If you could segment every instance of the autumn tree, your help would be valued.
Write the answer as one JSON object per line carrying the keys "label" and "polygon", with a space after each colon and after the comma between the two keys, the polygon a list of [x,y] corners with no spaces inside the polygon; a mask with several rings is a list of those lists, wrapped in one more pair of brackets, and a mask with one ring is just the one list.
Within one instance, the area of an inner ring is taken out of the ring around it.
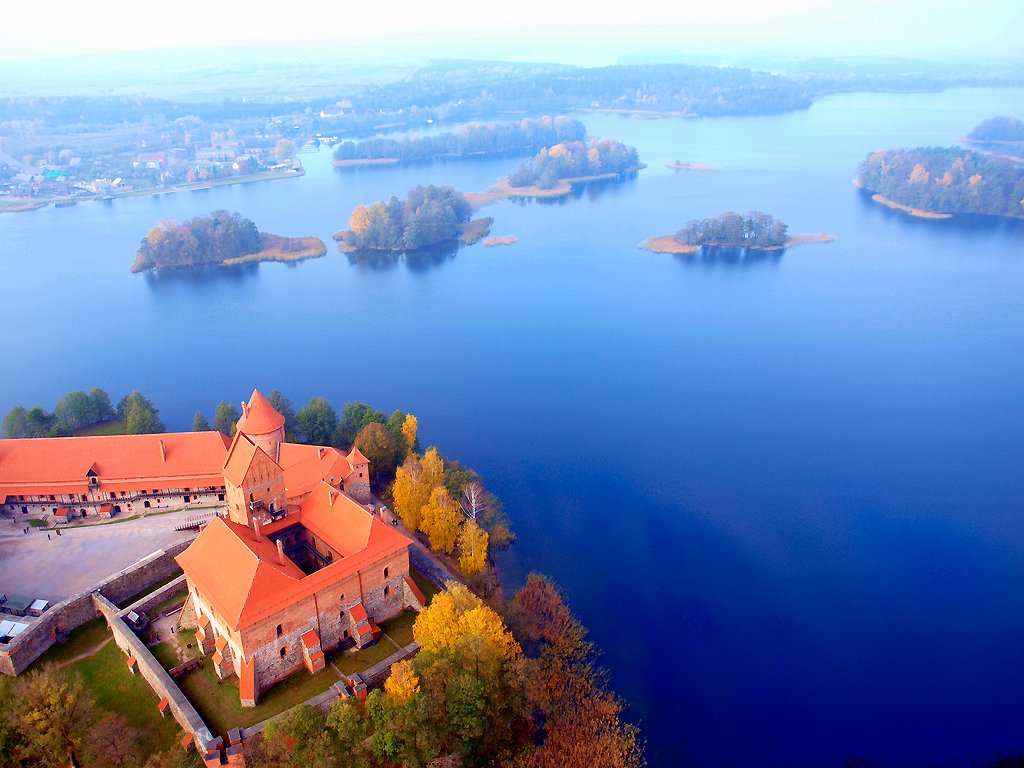
{"label": "autumn tree", "polygon": [[459,505],[449,494],[447,489],[442,486],[433,489],[428,502],[422,509],[422,530],[428,535],[432,551],[451,554],[457,538],[462,515]]}
{"label": "autumn tree", "polygon": [[393,437],[384,425],[378,422],[370,422],[356,435],[354,443],[374,467],[375,484],[379,487],[381,473],[389,477],[395,469],[396,446]]}
{"label": "autumn tree", "polygon": [[409,530],[415,532],[422,528],[424,507],[429,503],[432,491],[442,484],[444,477],[444,463],[436,449],[431,447],[421,459],[411,454],[396,472],[396,478],[392,491],[396,512]]}
{"label": "autumn tree", "polygon": [[332,729],[328,728],[326,716],[314,707],[302,703],[278,718],[271,720],[263,731],[261,754],[252,754],[248,756],[255,768],[277,768],[281,766],[314,766],[318,768],[342,768],[348,764],[340,749]]}
{"label": "autumn tree", "polygon": [[404,705],[414,697],[419,691],[419,679],[414,670],[412,664],[409,660],[402,660],[392,665],[389,677],[385,682],[384,691],[397,705]]}
{"label": "autumn tree", "polygon": [[237,428],[237,423],[241,416],[238,408],[222,400],[216,407],[213,425],[215,430],[229,436],[233,437]]}
{"label": "autumn tree", "polygon": [[466,576],[474,576],[482,572],[486,563],[489,534],[481,528],[474,520],[469,520],[462,525],[458,533],[459,567]]}
{"label": "autumn tree", "polygon": [[144,760],[140,742],[143,734],[139,729],[132,727],[124,717],[118,714],[108,714],[87,732],[87,744],[92,764],[106,768],[137,768]]}
{"label": "autumn tree", "polygon": [[499,663],[513,659],[521,653],[520,646],[505,626],[502,618],[464,585],[451,581],[446,584],[446,590],[434,596],[429,605],[420,612],[413,626],[413,637],[423,650],[437,652],[445,649],[465,654],[467,661],[475,662],[485,659],[491,663]]}
{"label": "autumn tree", "polygon": [[87,752],[86,738],[95,719],[95,704],[79,678],[64,675],[51,665],[45,665],[19,678],[12,695],[10,715],[29,752],[37,758],[40,765],[65,766],[71,761],[81,763]]}
{"label": "autumn tree", "polygon": [[345,756],[347,768],[371,768],[371,758],[365,743],[371,732],[371,722],[366,716],[363,705],[358,699],[352,697],[343,699],[335,699],[327,713],[327,726],[332,732],[340,751]]}
{"label": "autumn tree", "polygon": [[401,432],[405,440],[407,451],[410,453],[414,452],[417,442],[418,420],[413,414],[407,414],[401,428]]}

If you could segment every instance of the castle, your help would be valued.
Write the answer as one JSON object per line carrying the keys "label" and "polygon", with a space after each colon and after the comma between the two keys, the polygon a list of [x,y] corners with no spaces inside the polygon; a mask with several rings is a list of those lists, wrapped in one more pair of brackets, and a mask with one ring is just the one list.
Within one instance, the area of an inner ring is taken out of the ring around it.
{"label": "castle", "polygon": [[242,706],[255,706],[260,692],[303,667],[312,673],[325,666],[324,648],[362,647],[376,640],[380,632],[376,624],[408,608],[422,608],[422,595],[409,576],[409,540],[358,503],[345,491],[368,492],[368,461],[355,449],[346,457],[329,449],[284,443],[284,420],[257,390],[246,406],[224,463],[227,515],[213,520],[177,559],[185,574],[198,625],[197,640],[221,678],[238,675]]}
{"label": "castle", "polygon": [[371,512],[368,460],[354,447],[347,455],[333,448],[285,442],[284,417],[255,389],[242,411],[233,440],[217,432],[102,437],[50,438],[0,441],[0,501],[11,514],[104,514],[173,505],[178,507],[213,500],[227,506],[223,516],[215,517],[176,559],[185,574],[189,595],[185,608],[196,616],[198,645],[221,679],[237,675],[242,706],[254,707],[262,691],[300,669],[316,672],[325,667],[325,649],[362,647],[375,641],[381,632],[376,624],[410,608],[421,609],[424,597],[409,576],[409,540]]}

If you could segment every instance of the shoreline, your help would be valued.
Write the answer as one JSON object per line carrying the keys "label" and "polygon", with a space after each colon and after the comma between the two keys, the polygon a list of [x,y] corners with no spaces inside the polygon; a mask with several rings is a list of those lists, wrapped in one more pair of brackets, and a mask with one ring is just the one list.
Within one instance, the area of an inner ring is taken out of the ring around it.
{"label": "shoreline", "polygon": [[0,199],[0,213],[32,211],[52,206],[57,207],[66,207],[81,202],[104,201],[122,198],[145,196],[156,196],[180,192],[204,190],[222,186],[251,183],[289,178],[297,178],[305,175],[306,171],[300,168],[295,170],[283,171],[274,171],[200,182],[173,185],[165,188],[150,188],[111,193],[104,195],[92,193],[87,195],[67,197],[51,197],[32,202],[26,201],[24,205],[8,205],[6,201]]}
{"label": "shoreline", "polygon": [[655,253],[667,253],[679,255],[692,255],[704,248],[737,248],[745,250],[767,251],[779,251],[809,243],[827,243],[836,241],[836,236],[826,233],[800,233],[789,236],[784,244],[767,246],[724,244],[692,245],[678,243],[673,235],[657,236],[649,238],[638,245],[639,249]]}
{"label": "shoreline", "polygon": [[[917,218],[928,219],[948,219],[953,218],[953,214],[932,212],[927,211],[902,204],[885,197],[877,193],[873,193],[870,198],[875,202],[885,206],[891,209],[900,211]],[[865,192],[871,192],[871,190],[865,188],[859,179],[852,179],[853,186]]]}
{"label": "shoreline", "polygon": [[523,187],[514,187],[510,185],[508,177],[502,179],[484,192],[466,192],[465,197],[474,210],[504,199],[556,199],[570,195],[575,185],[599,181],[612,181],[637,172],[647,167],[644,163],[621,172],[613,172],[581,177],[571,177],[560,179],[557,186],[546,189],[535,186]]}
{"label": "shoreline", "polygon": [[366,166],[372,166],[393,165],[401,163],[401,158],[377,158],[337,160],[332,158],[331,163],[333,167],[342,169]]}

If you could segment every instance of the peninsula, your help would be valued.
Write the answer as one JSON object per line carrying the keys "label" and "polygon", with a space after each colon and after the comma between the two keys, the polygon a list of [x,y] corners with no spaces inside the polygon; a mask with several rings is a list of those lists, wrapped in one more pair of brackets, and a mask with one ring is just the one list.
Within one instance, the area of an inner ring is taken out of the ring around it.
{"label": "peninsula", "polygon": [[753,211],[744,216],[729,211],[713,219],[692,220],[674,235],[651,237],[640,244],[639,248],[657,253],[694,254],[705,248],[736,248],[767,251],[780,250],[809,242],[831,242],[835,240],[835,236],[824,233],[798,234],[790,235],[786,224],[765,213]]}
{"label": "peninsula", "polygon": [[228,266],[264,261],[297,261],[326,255],[326,245],[317,237],[290,238],[259,231],[251,220],[242,217],[238,214],[220,210],[205,216],[198,216],[180,226],[171,221],[162,221],[148,232],[141,242],[131,269],[134,273],[154,269],[178,268],[210,265]]}
{"label": "peninsula", "polygon": [[870,193],[874,201],[922,218],[948,218],[956,214],[975,214],[1019,218],[1024,217],[1024,169],[1009,160],[986,156],[978,152],[955,147],[912,148],[872,152],[860,166],[855,185]]}
{"label": "peninsula", "polygon": [[348,229],[335,234],[334,239],[340,241],[339,250],[348,253],[363,250],[372,250],[398,252],[411,251],[458,240],[470,246],[487,236],[493,219],[489,217],[471,220],[472,207],[463,194],[450,186],[421,185],[410,190],[404,202],[393,196],[389,201],[357,206],[351,216]]}

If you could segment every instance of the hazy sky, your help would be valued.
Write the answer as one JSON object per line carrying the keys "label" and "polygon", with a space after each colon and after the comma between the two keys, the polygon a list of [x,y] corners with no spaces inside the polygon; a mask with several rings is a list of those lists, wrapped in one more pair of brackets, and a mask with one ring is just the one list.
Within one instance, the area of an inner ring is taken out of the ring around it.
{"label": "hazy sky", "polygon": [[527,1],[481,3],[477,0],[400,0],[396,2],[326,2],[322,0],[277,4],[177,0],[172,3],[140,3],[136,0],[104,0],[88,3],[66,1],[55,4],[5,3],[0,34],[0,58],[12,59],[60,57],[78,54],[155,48],[260,46],[291,47],[302,45],[392,49],[396,45],[428,46],[454,55],[567,59],[557,54],[559,41],[568,41],[567,50],[591,42],[590,58],[612,62],[619,53],[644,47],[700,52],[722,48],[824,53],[915,55],[1020,55],[1024,44],[1024,0],[848,0],[839,3],[814,0],[638,0],[620,3]]}

